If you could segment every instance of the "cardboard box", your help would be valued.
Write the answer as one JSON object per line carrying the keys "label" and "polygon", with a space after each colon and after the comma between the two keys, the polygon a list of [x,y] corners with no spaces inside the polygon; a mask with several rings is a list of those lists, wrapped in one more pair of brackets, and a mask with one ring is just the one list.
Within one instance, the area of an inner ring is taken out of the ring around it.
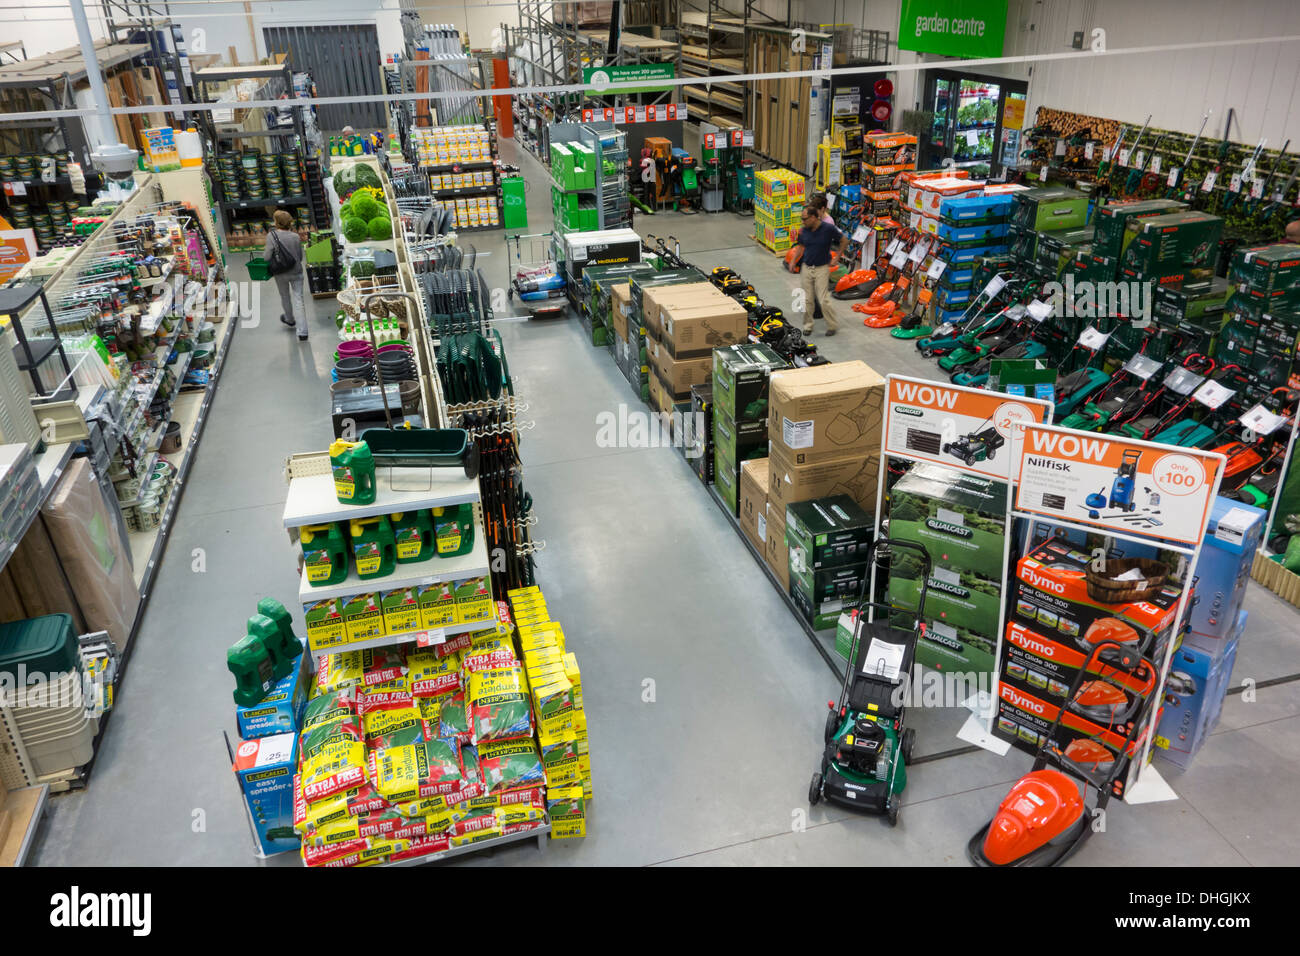
{"label": "cardboard box", "polygon": [[769,434],[772,446],[779,449],[796,465],[813,464],[847,457],[855,453],[878,455],[886,380],[865,363],[857,360],[811,367],[772,372],[770,383]]}
{"label": "cardboard box", "polygon": [[495,617],[495,604],[492,597],[489,578],[484,576],[457,581],[454,588],[457,624],[464,624],[493,621]]}
{"label": "cardboard box", "polygon": [[684,282],[685,276],[682,282],[643,286],[640,314],[641,323],[648,333],[660,341],[663,335],[661,313],[665,305],[679,304],[684,306],[693,303],[698,304],[721,293],[711,282],[700,280]]}
{"label": "cardboard box", "polygon": [[297,733],[284,733],[240,742],[237,748],[233,770],[239,779],[262,855],[271,855],[298,849],[300,841],[294,829],[295,778],[298,737]]}
{"label": "cardboard box", "polygon": [[1240,636],[1247,622],[1247,612],[1240,611],[1222,653],[1213,653],[1185,646],[1175,652],[1165,690],[1164,709],[1153,744],[1153,752],[1179,767],[1187,768],[1217,723],[1231,678]]}
{"label": "cardboard box", "polygon": [[1154,279],[1187,273],[1197,267],[1214,268],[1218,258],[1218,246],[1224,223],[1220,217],[1195,211],[1186,211],[1171,214],[1130,220],[1126,227],[1126,244],[1121,261],[1122,274],[1132,278]]}
{"label": "cardboard box", "polygon": [[1011,220],[1013,224],[1032,230],[1054,230],[1080,227],[1086,225],[1088,214],[1088,195],[1076,190],[1060,187],[1035,187],[1014,194]]}
{"label": "cardboard box", "polygon": [[322,651],[340,647],[348,642],[343,616],[343,606],[340,598],[330,598],[312,602],[304,603],[303,607],[308,645],[312,651]]}
{"label": "cardboard box", "polygon": [[744,341],[748,334],[748,314],[744,307],[733,299],[720,293],[721,301],[710,301],[697,304],[673,300],[661,307],[660,318],[662,332],[661,341],[665,349],[675,357],[701,356],[710,359],[710,372],[712,367],[711,351],[715,348],[731,345]]}
{"label": "cardboard box", "polygon": [[714,400],[731,421],[738,423],[752,421],[766,423],[768,418],[770,377],[773,372],[785,368],[787,363],[781,356],[764,344],[743,343],[716,349],[712,352]]}
{"label": "cardboard box", "polygon": [[629,339],[628,330],[628,321],[632,308],[631,299],[630,282],[616,283],[610,287],[610,306],[612,325],[616,336],[625,342]]}
{"label": "cardboard box", "polygon": [[380,604],[386,634],[395,635],[418,630],[422,628],[418,589],[413,587],[390,590],[381,593]]}
{"label": "cardboard box", "polygon": [[768,452],[770,464],[769,498],[784,513],[790,504],[841,494],[846,495],[867,513],[875,513],[880,460],[878,456],[854,455],[807,465],[796,465],[775,442],[770,442]]}
{"label": "cardboard box", "polygon": [[728,506],[733,515],[739,515],[739,478],[738,469],[724,458],[720,458],[715,455],[714,484],[719,495]]}
{"label": "cardboard box", "polygon": [[737,424],[724,413],[716,409],[712,419],[712,440],[714,452],[737,464],[753,457],[766,457],[768,453],[768,434],[765,422],[750,421]]}
{"label": "cardboard box", "polygon": [[766,547],[765,534],[760,534],[759,524],[761,520],[765,529],[766,525],[767,503],[768,459],[761,458],[743,462],[740,467],[739,490],[739,521],[744,534],[761,553]]}
{"label": "cardboard box", "polygon": [[649,379],[649,403],[651,408],[662,415],[670,415],[674,409],[674,397],[661,380],[656,370],[652,370]]}
{"label": "cardboard box", "polygon": [[786,508],[786,537],[789,550],[791,575],[808,583],[812,572],[827,568],[858,564],[869,560],[874,533],[874,523],[871,516],[844,494],[791,504]]}
{"label": "cardboard box", "polygon": [[385,635],[380,591],[358,593],[343,599],[342,613],[347,642],[355,642],[368,640]]}
{"label": "cardboard box", "polygon": [[1300,305],[1300,245],[1289,243],[1277,243],[1263,246],[1238,247],[1233,253],[1229,271],[1229,279],[1235,284],[1242,285],[1272,298],[1277,294],[1285,305]]}
{"label": "cardboard box", "polygon": [[783,592],[788,594],[790,589],[789,556],[786,541],[786,526],[784,509],[776,506],[769,500],[766,511],[765,556],[766,562],[781,583]]}
{"label": "cardboard box", "polygon": [[1092,255],[1117,258],[1121,256],[1126,245],[1126,232],[1129,221],[1168,214],[1186,209],[1188,204],[1168,199],[1153,199],[1127,202],[1112,202],[1096,210],[1094,217],[1095,227]]}
{"label": "cardboard box", "polygon": [[708,354],[675,359],[665,348],[661,347],[653,350],[652,365],[659,378],[664,390],[676,400],[688,400],[692,386],[704,384],[710,380],[712,365],[711,358]]}
{"label": "cardboard box", "polygon": [[890,536],[915,542],[926,548],[934,567],[988,574],[1001,568],[1004,554],[1006,499],[1006,484],[939,465],[919,463],[895,483],[889,494]]}
{"label": "cardboard box", "polygon": [[420,627],[424,629],[435,629],[457,624],[456,611],[456,600],[452,583],[448,582],[438,582],[433,584],[421,586],[415,589],[419,609]]}
{"label": "cardboard box", "polygon": [[802,588],[792,575],[790,593],[799,612],[814,630],[823,630],[835,627],[839,616],[845,611],[856,607],[856,600],[861,587],[862,577],[866,572],[864,567],[851,566],[817,573],[824,577],[836,577],[835,581],[819,581],[823,588],[832,592],[836,595],[818,598]]}
{"label": "cardboard box", "polygon": [[1226,646],[1231,641],[1250,578],[1254,555],[1260,544],[1268,512],[1231,499],[1218,496],[1212,504],[1203,545],[1196,569],[1195,599],[1188,613],[1190,629],[1184,637],[1184,646],[1216,656],[1226,653]]}

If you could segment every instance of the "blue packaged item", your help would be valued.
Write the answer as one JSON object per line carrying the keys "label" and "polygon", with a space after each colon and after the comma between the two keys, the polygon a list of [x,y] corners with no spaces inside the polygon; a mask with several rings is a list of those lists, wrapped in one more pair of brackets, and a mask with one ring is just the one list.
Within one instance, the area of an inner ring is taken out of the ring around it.
{"label": "blue packaged item", "polygon": [[945,288],[956,290],[964,290],[969,288],[974,279],[974,268],[969,266],[960,266],[945,269],[940,278],[939,285]]}
{"label": "blue packaged item", "polygon": [[960,264],[973,263],[979,258],[986,256],[1000,255],[1008,251],[1008,245],[1004,242],[996,244],[984,245],[965,248],[946,246],[941,249],[938,254],[940,258],[949,263],[949,266]]}
{"label": "blue packaged item", "polygon": [[936,302],[935,313],[937,322],[945,324],[952,324],[962,322],[966,317],[966,312],[965,308],[959,308],[951,309],[943,308],[940,303]]}
{"label": "blue packaged item", "polygon": [[862,189],[860,184],[843,184],[838,189],[838,197],[837,204],[846,202],[851,203],[857,203],[861,198]]}
{"label": "blue packaged item", "polygon": [[961,242],[982,239],[993,240],[1002,238],[1007,236],[1009,227],[1006,223],[990,223],[964,224],[941,222],[937,228],[939,237],[949,242]]}
{"label": "blue packaged item", "polygon": [[1255,553],[1259,546],[1267,514],[1264,510],[1220,496],[1212,503],[1210,516],[1196,571],[1194,602],[1189,613],[1190,629],[1184,641],[1185,645],[1217,655],[1222,654],[1234,628],[1249,582]]}
{"label": "blue packaged item", "polygon": [[963,307],[971,300],[971,289],[953,290],[940,287],[936,299],[941,309],[949,310]]}
{"label": "blue packaged item", "polygon": [[1181,768],[1187,768],[1216,725],[1229,687],[1240,636],[1246,625],[1248,613],[1242,610],[1237,617],[1229,638],[1224,643],[1221,653],[1215,654],[1185,646],[1174,653],[1164,695],[1163,712],[1152,751]]}
{"label": "blue packaged item", "polygon": [[309,656],[305,654],[300,657],[296,667],[276,684],[266,696],[256,705],[236,708],[236,727],[239,736],[243,741],[272,735],[295,732],[299,729],[307,698],[309,677],[305,662]]}
{"label": "blue packaged item", "polygon": [[969,221],[988,221],[1007,217],[1010,213],[1013,203],[1012,194],[986,196],[963,196],[944,199],[940,204],[939,211],[940,218],[954,222]]}
{"label": "blue packaged item", "polygon": [[232,770],[237,774],[256,836],[261,857],[298,850],[300,841],[294,826],[294,779],[297,761],[298,734],[286,733],[239,742]]}

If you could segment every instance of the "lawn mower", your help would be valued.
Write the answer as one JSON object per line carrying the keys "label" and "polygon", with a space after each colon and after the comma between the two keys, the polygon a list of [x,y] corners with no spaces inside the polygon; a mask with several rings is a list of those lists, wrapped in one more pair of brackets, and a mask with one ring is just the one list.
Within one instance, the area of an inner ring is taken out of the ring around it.
{"label": "lawn mower", "polygon": [[926,357],[945,354],[957,346],[957,340],[981,327],[982,322],[986,327],[991,325],[990,332],[1000,327],[1004,319],[1001,311],[986,319],[985,314],[1008,287],[1021,281],[1008,272],[998,274],[1004,284],[995,292],[989,295],[984,289],[968,305],[961,318],[933,331],[930,335],[915,339],[917,349]]}
{"label": "lawn mower", "polygon": [[1229,497],[1257,507],[1267,509],[1280,481],[1282,465],[1285,457],[1285,443],[1277,443],[1269,457],[1251,472],[1243,483],[1233,491],[1224,494]]}
{"label": "lawn mower", "polygon": [[[973,865],[989,867],[1061,865],[1077,852],[1094,832],[1093,822],[1104,810],[1126,766],[1139,731],[1140,721],[1133,719],[1151,694],[1127,693],[1113,681],[1115,676],[1130,675],[1154,689],[1157,670],[1131,648],[1109,641],[1097,644],[1078,673],[1067,697],[1068,704],[1059,708],[1050,729],[1040,736],[1032,769],[1011,787],[992,820],[971,837],[966,852]],[[1112,725],[1105,736],[1119,738],[1113,745],[1101,734],[1082,731],[1063,748],[1058,743],[1065,718],[1083,710],[1101,715]],[[1104,652],[1119,663],[1113,667],[1099,666]],[[1131,712],[1127,722],[1114,719],[1119,707]],[[1090,807],[1086,801],[1090,790],[1095,793]],[[1123,697],[1122,706],[1113,698]]]}
{"label": "lawn mower", "polygon": [[[918,636],[924,633],[924,607],[932,560],[920,544],[891,538],[875,542],[861,592],[839,702],[829,702],[820,769],[812,775],[808,801],[813,806],[823,799],[861,811],[886,815],[890,826],[896,826],[906,779],[906,765],[911,760],[915,731],[904,728],[905,712],[902,696],[910,677]],[[921,563],[920,587],[915,613],[888,604],[865,600],[874,565],[898,555],[903,550],[913,552]],[[911,628],[894,627],[901,611],[912,618]]]}
{"label": "lawn mower", "polygon": [[1118,432],[1129,437],[1145,439],[1161,431],[1170,425],[1190,408],[1194,400],[1194,394],[1206,377],[1212,374],[1217,366],[1214,360],[1200,353],[1194,353],[1188,356],[1165,376],[1156,392],[1156,396],[1144,414],[1121,426]]}
{"label": "lawn mower", "polygon": [[981,387],[986,384],[991,373],[992,364],[995,359],[1036,359],[1047,355],[1047,347],[1034,339],[1032,329],[1022,341],[1005,341],[1001,347],[992,349],[973,364],[953,374],[951,380],[956,384],[971,387]]}
{"label": "lawn mower", "polygon": [[[1249,376],[1238,365],[1227,365],[1220,368],[1214,379],[1218,384],[1229,390],[1230,394],[1219,406],[1210,410],[1210,414],[1199,420],[1189,416],[1154,433],[1151,441],[1183,447],[1206,448],[1219,443],[1231,430],[1239,425],[1238,417],[1245,409],[1240,398],[1249,383]],[[1198,402],[1189,406],[1194,410]]]}
{"label": "lawn mower", "polygon": [[1016,303],[1007,307],[1002,314],[1004,319],[995,332],[986,336],[964,337],[961,346],[939,359],[939,367],[952,373],[975,364],[981,359],[1026,342],[1036,323],[1029,318],[1025,305]]}
{"label": "lawn mower", "polygon": [[1072,413],[1059,422],[1060,426],[1086,431],[1103,431],[1113,421],[1118,424],[1140,415],[1155,392],[1146,391],[1149,381],[1121,368],[1110,380],[1082,409]]}
{"label": "lawn mower", "polygon": [[1100,369],[1092,367],[1091,363],[1096,360],[1099,352],[1077,342],[1061,366],[1066,367],[1072,364],[1074,349],[1084,349],[1088,354],[1085,364],[1057,380],[1055,392],[1055,407],[1054,418],[1058,421],[1069,415],[1077,408],[1109,383],[1112,378]]}
{"label": "lawn mower", "polygon": [[992,424],[991,416],[975,431],[959,437],[955,442],[945,443],[941,446],[942,453],[949,454],[970,466],[978,462],[993,460],[997,449],[1005,445],[1005,439]]}
{"label": "lawn mower", "polygon": [[[910,284],[911,277],[920,261],[909,254],[901,267],[894,267],[891,262],[886,264],[885,280],[876,286],[865,302],[857,302],[852,307],[853,311],[865,314],[863,325],[873,328],[890,328],[900,324],[907,313],[899,305]],[[912,234],[910,243],[899,248],[895,255],[901,255],[922,238],[917,234]]]}

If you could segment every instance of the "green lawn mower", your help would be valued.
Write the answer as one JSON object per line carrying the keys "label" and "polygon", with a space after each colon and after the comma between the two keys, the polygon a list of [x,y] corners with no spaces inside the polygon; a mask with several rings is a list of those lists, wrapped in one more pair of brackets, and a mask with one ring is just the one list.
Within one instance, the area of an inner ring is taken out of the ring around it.
{"label": "green lawn mower", "polygon": [[[932,560],[920,544],[891,538],[876,541],[864,579],[839,702],[829,702],[820,769],[812,775],[808,801],[813,806],[823,799],[864,812],[886,815],[890,826],[896,826],[914,742],[915,732],[904,727],[904,693],[911,674],[918,636],[924,632],[924,604]],[[865,600],[874,567],[900,550],[913,551],[922,564],[921,583],[915,612]],[[902,628],[894,625],[902,614],[912,619],[912,627]]]}

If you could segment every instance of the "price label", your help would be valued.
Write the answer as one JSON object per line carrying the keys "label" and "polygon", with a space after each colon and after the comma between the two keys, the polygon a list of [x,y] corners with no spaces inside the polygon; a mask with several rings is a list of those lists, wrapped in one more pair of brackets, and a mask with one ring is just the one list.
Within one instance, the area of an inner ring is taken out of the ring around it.
{"label": "price label", "polygon": [[657,121],[658,117],[658,107],[654,105],[647,106],[646,115],[648,121]]}
{"label": "price label", "polygon": [[677,106],[676,104],[667,104],[667,118],[671,121],[678,119]]}
{"label": "price label", "polygon": [[1212,410],[1216,410],[1235,394],[1235,390],[1229,389],[1217,382],[1209,380],[1200,387],[1193,396],[1194,399]]}
{"label": "price label", "polygon": [[1242,183],[1242,178],[1240,174],[1233,174],[1230,180],[1228,189],[1233,193],[1238,193],[1241,191]]}
{"label": "price label", "polygon": [[1178,167],[1173,167],[1168,174],[1167,185],[1170,187],[1175,187],[1178,181],[1178,177],[1180,170]]}
{"label": "price label", "polygon": [[1054,154],[1056,156],[1064,156],[1066,153],[1066,142],[1063,138],[1059,138],[1056,140]]}
{"label": "price label", "polygon": [[901,239],[895,238],[889,244],[886,249],[886,255],[892,256],[898,249],[901,243]]}
{"label": "price label", "polygon": [[643,106],[639,106],[635,108],[635,122],[641,123],[646,121],[646,108]]}
{"label": "price label", "polygon": [[588,123],[594,121],[594,109],[583,108],[582,113],[583,122]]}
{"label": "price label", "polygon": [[1206,175],[1200,186],[1201,191],[1208,193],[1212,191],[1217,180],[1217,172],[1213,170],[1206,174]]}
{"label": "price label", "polygon": [[853,241],[861,243],[864,242],[869,234],[869,229],[864,223],[855,229],[852,235]]}
{"label": "price label", "polygon": [[1158,155],[1154,155],[1151,160],[1150,167],[1150,173],[1157,175],[1161,172],[1162,164],[1162,158]]}
{"label": "price label", "polygon": [[946,268],[947,264],[944,260],[935,258],[932,262],[926,274],[929,279],[938,280]]}
{"label": "price label", "polygon": [[1040,168],[1039,175],[1039,179],[1044,182],[1047,181],[1048,175],[1048,165],[1044,165]]}
{"label": "price label", "polygon": [[1132,164],[1134,168],[1139,168],[1143,166],[1147,154],[1143,151],[1138,151],[1133,158],[1133,162]]}
{"label": "price label", "polygon": [[612,107],[604,108],[604,121],[613,123],[616,119],[616,109]]}
{"label": "price label", "polygon": [[835,209],[838,197],[837,193],[828,193],[826,197],[828,210],[832,211]]}
{"label": "price label", "polygon": [[5,192],[12,196],[24,196],[27,194],[25,182],[19,181],[14,181],[5,183]]}
{"label": "price label", "polygon": [[716,149],[715,141],[715,134],[711,133],[704,133],[704,149]]}
{"label": "price label", "polygon": [[1089,326],[1080,334],[1077,343],[1092,351],[1100,351],[1106,344],[1110,336],[1109,334],[1101,332],[1093,326]]}
{"label": "price label", "polygon": [[1036,321],[1040,323],[1048,318],[1053,313],[1052,304],[1036,299],[1030,302],[1026,308],[1027,314]]}
{"label": "price label", "polygon": [[1262,405],[1256,405],[1241,416],[1240,423],[1257,436],[1266,436],[1275,431],[1286,422],[1285,418],[1271,412]]}
{"label": "price label", "polygon": [[893,268],[901,270],[908,260],[906,249],[899,249],[890,259],[890,264]]}
{"label": "price label", "polygon": [[1094,158],[1095,150],[1095,144],[1090,141],[1084,144],[1084,156],[1086,160],[1091,160]]}
{"label": "price label", "polygon": [[1119,155],[1119,164],[1123,166],[1128,166],[1130,157],[1130,149],[1121,149]]}
{"label": "price label", "polygon": [[742,145],[751,149],[754,145],[754,132],[751,130],[745,130],[742,134]]}
{"label": "price label", "polygon": [[977,147],[979,142],[978,131],[973,129],[965,131],[966,142],[968,146]]}
{"label": "price label", "polygon": [[910,252],[909,257],[912,262],[918,264],[923,261],[930,249],[930,243],[926,241],[917,244]]}
{"label": "price label", "polygon": [[1259,199],[1263,196],[1264,185],[1262,180],[1256,180],[1252,182],[1250,190],[1250,196],[1255,199]]}
{"label": "price label", "polygon": [[1144,380],[1150,379],[1162,366],[1160,362],[1138,352],[1123,367],[1124,371]]}
{"label": "price label", "polygon": [[981,294],[991,299],[997,295],[1006,285],[1007,280],[1003,277],[998,275],[990,279]]}

